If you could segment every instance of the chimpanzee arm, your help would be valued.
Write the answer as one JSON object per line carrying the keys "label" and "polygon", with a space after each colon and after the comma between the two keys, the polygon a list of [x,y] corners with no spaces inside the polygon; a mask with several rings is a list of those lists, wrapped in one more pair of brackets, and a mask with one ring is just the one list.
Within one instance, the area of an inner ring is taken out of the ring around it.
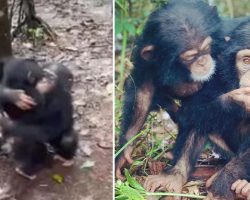
{"label": "chimpanzee arm", "polygon": [[0,104],[2,105],[6,103],[12,103],[16,105],[18,107],[23,110],[28,110],[35,106],[36,104],[36,103],[33,98],[25,94],[26,93],[22,90],[11,89],[4,86],[0,84]]}
{"label": "chimpanzee arm", "polygon": [[233,158],[230,162],[226,164],[224,168],[218,172],[209,185],[207,185],[209,190],[207,200],[219,199],[235,200],[235,195],[234,191],[231,190],[231,187],[234,182],[238,180],[245,180],[249,181],[250,179],[250,175],[249,171],[250,163],[249,157],[250,157],[249,141],[247,141],[243,144],[241,144],[241,146],[245,146],[246,148],[241,149],[238,154],[238,155]]}
{"label": "chimpanzee arm", "polygon": [[[122,146],[140,131],[148,115],[151,106],[154,93],[154,88],[151,80],[145,81],[140,86],[133,81],[137,80],[130,77],[125,81],[125,90],[123,110],[121,127],[120,140],[120,145]],[[133,148],[133,144],[130,144],[124,151],[116,161],[116,177],[121,179],[123,178],[121,174],[121,169],[126,162],[132,163],[131,155]]]}

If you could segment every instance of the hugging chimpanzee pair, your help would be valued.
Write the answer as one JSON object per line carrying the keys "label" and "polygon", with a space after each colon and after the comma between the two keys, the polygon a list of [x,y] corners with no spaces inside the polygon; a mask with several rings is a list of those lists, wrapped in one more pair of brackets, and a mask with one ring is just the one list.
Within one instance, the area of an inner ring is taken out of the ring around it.
{"label": "hugging chimpanzee pair", "polygon": [[71,94],[71,88],[73,81],[73,75],[66,67],[60,64],[50,64],[43,69],[33,60],[9,58],[5,59],[1,59],[0,63],[2,74],[0,89],[0,99],[2,111],[6,112],[9,117],[0,117],[0,126],[2,130],[2,137],[3,141],[2,150],[6,150],[6,146],[11,147],[8,151],[17,163],[16,171],[20,174],[27,178],[32,179],[36,177],[36,172],[44,167],[48,162],[51,155],[48,151],[47,146],[49,145],[54,149],[55,157],[61,160],[65,166],[73,164],[73,157],[75,154],[77,146],[77,136],[74,132],[73,127],[73,110]]}
{"label": "hugging chimpanzee pair", "polygon": [[[208,193],[207,199],[228,200],[233,200],[237,193],[247,198],[250,192],[246,181],[240,181],[244,179],[250,182],[250,120],[249,116],[250,104],[250,18],[226,20],[219,18],[216,8],[211,6],[200,0],[181,0],[179,1],[171,1],[151,14],[145,26],[144,30],[133,51],[133,58],[134,67],[130,77],[125,81],[125,92],[122,125],[122,130],[120,136],[120,144],[123,145],[139,132],[143,125],[149,112],[160,107],[166,109],[173,120],[177,123],[179,133],[173,151],[172,167],[168,167],[159,175],[148,177],[145,183],[145,187],[148,191],[165,190],[180,193],[184,184],[186,183],[205,144],[209,140],[231,155],[226,166],[207,181]],[[116,162],[116,178],[122,178],[121,169],[127,162],[132,164],[131,153],[135,144],[130,144]],[[175,99],[181,100],[181,106],[175,105]]]}

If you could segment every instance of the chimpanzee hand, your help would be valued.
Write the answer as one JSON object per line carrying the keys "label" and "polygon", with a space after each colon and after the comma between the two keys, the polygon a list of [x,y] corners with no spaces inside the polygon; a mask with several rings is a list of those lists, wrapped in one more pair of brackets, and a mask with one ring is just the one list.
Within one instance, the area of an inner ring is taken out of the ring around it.
{"label": "chimpanzee hand", "polygon": [[[187,180],[186,180],[182,174],[178,173],[172,174],[167,174],[163,173],[161,174],[148,176],[144,184],[144,188],[148,191],[151,192],[155,192],[156,190],[161,191],[167,191],[177,193],[181,193],[183,185],[184,185]],[[171,199],[178,200],[182,198],[180,197],[170,197],[167,199]]]}
{"label": "chimpanzee hand", "polygon": [[4,93],[8,99],[9,100],[13,103],[19,108],[23,110],[29,110],[33,108],[36,104],[32,97],[29,96],[25,94],[26,93],[22,90],[6,89],[5,88]]}
{"label": "chimpanzee hand", "polygon": [[222,100],[227,101],[227,99],[232,100],[241,105],[249,112],[250,112],[250,87],[246,87],[238,89],[237,89],[227,93],[221,96]]}
{"label": "chimpanzee hand", "polygon": [[250,183],[248,181],[239,179],[240,180],[238,180],[232,184],[231,189],[233,191],[235,191],[237,197],[243,199],[250,200]]}
{"label": "chimpanzee hand", "polygon": [[124,180],[124,176],[122,174],[122,169],[127,163],[132,165],[133,161],[131,157],[132,152],[134,147],[131,145],[126,148],[125,148],[123,153],[116,162],[115,172],[116,178],[121,179],[119,180]]}

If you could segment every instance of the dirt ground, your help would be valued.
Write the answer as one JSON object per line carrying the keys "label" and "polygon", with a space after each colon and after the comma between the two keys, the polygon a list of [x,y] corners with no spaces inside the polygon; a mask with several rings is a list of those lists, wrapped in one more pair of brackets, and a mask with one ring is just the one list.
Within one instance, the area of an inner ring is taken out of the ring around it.
{"label": "dirt ground", "polygon": [[[75,83],[72,94],[74,99],[74,103],[75,111],[74,115],[75,121],[75,129],[79,134],[79,149],[76,158],[76,162],[74,166],[69,168],[63,168],[59,163],[55,163],[51,168],[43,170],[35,181],[28,181],[14,173],[14,165],[8,158],[0,157],[0,199],[4,199],[5,194],[12,196],[7,199],[28,200],[105,200],[112,199],[112,99],[112,31],[112,0],[35,0],[35,4],[37,11],[37,15],[44,19],[52,28],[58,36],[58,42],[47,42],[38,48],[31,43],[18,38],[13,41],[13,52],[14,56],[21,57],[36,58],[41,64],[51,62],[61,62],[71,69],[75,77]],[[61,184],[53,178],[56,175],[64,178]],[[81,170],[82,165],[86,166]]]}

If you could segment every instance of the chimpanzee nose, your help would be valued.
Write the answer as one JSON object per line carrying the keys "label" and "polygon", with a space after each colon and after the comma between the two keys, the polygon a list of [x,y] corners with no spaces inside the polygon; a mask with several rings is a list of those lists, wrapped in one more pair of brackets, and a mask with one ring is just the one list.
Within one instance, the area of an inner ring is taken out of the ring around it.
{"label": "chimpanzee nose", "polygon": [[201,56],[198,60],[198,64],[204,66],[206,64],[207,60],[206,56]]}

